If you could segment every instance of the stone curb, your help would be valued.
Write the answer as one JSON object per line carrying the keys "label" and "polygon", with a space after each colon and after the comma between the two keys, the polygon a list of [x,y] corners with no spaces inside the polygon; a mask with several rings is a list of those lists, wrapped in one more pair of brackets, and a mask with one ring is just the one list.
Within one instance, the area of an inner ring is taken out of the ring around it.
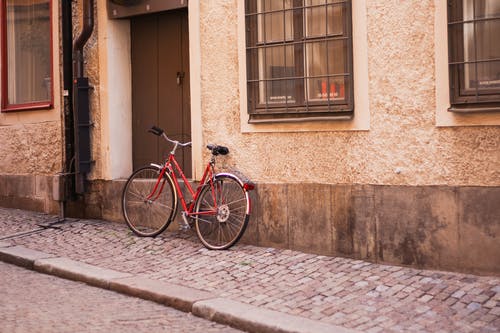
{"label": "stone curb", "polygon": [[248,304],[221,298],[217,298],[196,302],[193,306],[192,313],[197,316],[220,323],[230,325],[249,332],[273,333],[277,332],[304,333],[351,333],[358,332],[349,329],[320,322],[267,309],[260,308]]}
{"label": "stone curb", "polygon": [[33,268],[35,270],[47,274],[53,275],[67,279],[84,282],[90,285],[106,289],[109,289],[110,281],[115,279],[133,276],[130,274],[102,268],[84,263],[65,258],[57,258],[39,259],[34,261]]}
{"label": "stone curb", "polygon": [[121,293],[149,300],[172,307],[185,312],[191,312],[194,304],[199,301],[216,297],[208,292],[182,286],[137,276],[132,276],[121,279],[117,279],[110,281],[110,289]]}
{"label": "stone curb", "polygon": [[10,244],[6,242],[0,241],[0,248],[7,247],[11,246],[10,245]]}
{"label": "stone curb", "polygon": [[54,255],[47,254],[43,252],[38,251],[29,249],[21,246],[15,246],[11,247],[0,247],[0,260],[9,263],[19,266],[31,269],[34,269],[34,262],[37,260],[55,257]]}
{"label": "stone curb", "polygon": [[35,270],[39,272],[86,283],[90,285],[114,291],[131,296],[152,301],[172,307],[185,312],[190,312],[199,317],[250,332],[267,333],[353,333],[357,331],[275,311],[261,308],[247,304],[227,299],[219,298],[208,292],[121,272],[103,268],[33,250],[20,246],[9,247],[8,243],[0,243],[0,260],[9,263]]}

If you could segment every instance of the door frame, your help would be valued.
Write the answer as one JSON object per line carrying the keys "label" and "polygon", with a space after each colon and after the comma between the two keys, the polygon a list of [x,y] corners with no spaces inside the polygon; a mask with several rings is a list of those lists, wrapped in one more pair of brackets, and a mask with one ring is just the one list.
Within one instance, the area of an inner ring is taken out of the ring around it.
{"label": "door frame", "polygon": [[[98,149],[102,164],[100,169],[102,175],[95,175],[97,179],[111,180],[128,177],[132,171],[132,112],[131,87],[130,20],[126,19],[114,20],[108,19],[105,2],[98,2],[98,37],[99,77],[99,98],[101,121],[101,143]],[[203,168],[202,157],[201,91],[200,13],[200,5],[198,1],[188,1],[188,8],[190,83],[191,127],[192,151],[192,179],[200,180]]]}

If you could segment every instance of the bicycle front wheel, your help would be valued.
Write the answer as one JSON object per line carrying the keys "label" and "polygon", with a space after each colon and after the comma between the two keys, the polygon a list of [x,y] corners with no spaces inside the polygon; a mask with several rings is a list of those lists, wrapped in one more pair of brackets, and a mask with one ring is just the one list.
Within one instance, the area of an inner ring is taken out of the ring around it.
{"label": "bicycle front wheel", "polygon": [[248,194],[236,177],[230,174],[220,174],[215,176],[214,185],[206,184],[196,202],[194,216],[197,235],[204,246],[210,249],[217,250],[227,249],[237,243],[243,234],[248,223],[249,217],[250,200]]}
{"label": "bicycle front wheel", "polygon": [[[164,231],[169,225],[177,208],[177,198],[172,179],[167,172],[158,183],[158,179],[161,169],[153,166],[146,166],[135,171],[128,179],[123,190],[122,197],[122,209],[124,218],[128,226],[136,235],[144,237],[153,237]],[[154,189],[157,184],[156,191]]]}

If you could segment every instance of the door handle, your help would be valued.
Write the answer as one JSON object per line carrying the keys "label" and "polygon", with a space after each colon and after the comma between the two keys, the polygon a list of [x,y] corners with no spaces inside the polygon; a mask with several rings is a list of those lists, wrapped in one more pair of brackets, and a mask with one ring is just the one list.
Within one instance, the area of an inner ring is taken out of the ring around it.
{"label": "door handle", "polygon": [[184,72],[177,72],[176,81],[177,81],[177,85],[182,85],[185,74]]}

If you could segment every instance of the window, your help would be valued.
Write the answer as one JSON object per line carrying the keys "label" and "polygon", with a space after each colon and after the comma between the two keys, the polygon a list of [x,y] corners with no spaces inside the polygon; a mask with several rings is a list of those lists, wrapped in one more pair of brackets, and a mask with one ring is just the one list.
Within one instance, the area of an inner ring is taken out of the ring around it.
{"label": "window", "polygon": [[351,117],[353,113],[353,90],[351,1],[331,0],[247,0],[245,4],[246,20],[247,86],[249,123],[280,121],[293,121],[322,119],[340,117]]}
{"label": "window", "polygon": [[52,62],[51,39],[51,0],[26,0],[22,1],[12,0],[2,1],[1,8],[2,54],[2,110],[6,111],[41,108],[46,108],[52,105]]}
{"label": "window", "polygon": [[500,111],[500,44],[498,40],[500,33],[500,0],[450,0],[448,4],[449,63],[451,111]]}

